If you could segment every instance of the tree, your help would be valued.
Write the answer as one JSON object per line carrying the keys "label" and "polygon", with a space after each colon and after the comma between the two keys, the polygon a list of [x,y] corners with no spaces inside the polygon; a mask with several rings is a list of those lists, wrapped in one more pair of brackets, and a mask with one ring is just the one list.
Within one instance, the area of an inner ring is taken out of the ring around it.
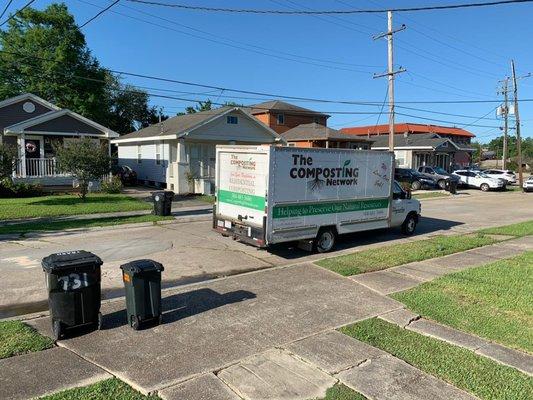
{"label": "tree", "polygon": [[8,179],[11,179],[13,171],[16,165],[17,159],[17,148],[13,146],[7,145],[3,143],[0,143],[0,183]]}
{"label": "tree", "polygon": [[87,194],[89,181],[99,180],[110,172],[111,168],[111,160],[106,149],[97,144],[92,140],[88,138],[84,138],[70,143],[64,146],[57,146],[55,149],[58,168],[61,172],[70,174],[78,180],[81,192],[80,195],[84,201]]}
{"label": "tree", "polygon": [[42,11],[28,7],[9,21],[7,30],[0,32],[0,100],[27,92],[33,93],[63,108],[68,108],[80,114],[120,133],[126,133],[156,121],[156,108],[148,106],[148,94],[139,90],[132,91],[132,87],[121,83],[119,78],[100,66],[99,62],[91,53],[87,46],[85,38],[65,4],[51,4]]}
{"label": "tree", "polygon": [[198,112],[207,111],[212,109],[212,103],[210,99],[208,99],[208,100],[204,102],[200,101],[196,106],[192,107],[193,106],[186,107],[186,114],[192,114]]}

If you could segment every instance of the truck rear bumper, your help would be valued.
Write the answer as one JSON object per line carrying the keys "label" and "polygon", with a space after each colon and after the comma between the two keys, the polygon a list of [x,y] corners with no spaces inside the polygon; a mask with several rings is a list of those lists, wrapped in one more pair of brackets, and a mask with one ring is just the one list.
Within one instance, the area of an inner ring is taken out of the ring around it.
{"label": "truck rear bumper", "polygon": [[265,238],[265,232],[264,225],[261,227],[249,225],[239,222],[230,220],[220,216],[214,216],[213,221],[213,230],[225,236],[230,236],[235,239],[257,247],[263,248],[267,246]]}

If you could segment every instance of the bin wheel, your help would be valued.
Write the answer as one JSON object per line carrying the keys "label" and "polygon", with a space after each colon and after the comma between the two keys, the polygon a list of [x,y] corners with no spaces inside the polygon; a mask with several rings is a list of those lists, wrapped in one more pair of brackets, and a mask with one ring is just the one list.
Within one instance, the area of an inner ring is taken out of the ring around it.
{"label": "bin wheel", "polygon": [[138,316],[134,315],[133,315],[129,318],[131,318],[130,323],[131,327],[135,330],[139,330],[140,326],[140,322]]}
{"label": "bin wheel", "polygon": [[98,314],[97,320],[97,324],[96,326],[97,330],[101,330],[102,329],[103,319],[102,314],[100,311]]}
{"label": "bin wheel", "polygon": [[53,334],[55,341],[60,340],[63,335],[63,328],[61,322],[57,320],[54,320],[53,323]]}
{"label": "bin wheel", "polygon": [[158,322],[159,326],[160,325],[162,324],[163,316],[164,315],[159,315]]}

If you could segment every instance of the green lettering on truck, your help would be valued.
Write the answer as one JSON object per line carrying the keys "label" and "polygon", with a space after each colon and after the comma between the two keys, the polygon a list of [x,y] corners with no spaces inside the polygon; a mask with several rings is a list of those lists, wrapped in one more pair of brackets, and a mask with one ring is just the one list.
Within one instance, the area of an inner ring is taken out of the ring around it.
{"label": "green lettering on truck", "polygon": [[242,206],[248,208],[264,211],[265,205],[265,199],[264,197],[241,193],[223,190],[219,190],[217,195],[218,201],[234,205]]}
{"label": "green lettering on truck", "polygon": [[389,202],[389,198],[385,198],[381,199],[351,200],[345,201],[297,204],[278,206],[273,207],[273,218],[284,218],[301,217],[315,215],[327,214],[347,212],[362,211],[388,208]]}

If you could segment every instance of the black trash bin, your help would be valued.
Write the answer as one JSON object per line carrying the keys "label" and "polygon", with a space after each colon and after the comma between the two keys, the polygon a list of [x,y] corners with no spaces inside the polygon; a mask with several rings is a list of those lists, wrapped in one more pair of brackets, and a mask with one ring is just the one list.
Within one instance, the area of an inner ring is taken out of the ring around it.
{"label": "black trash bin", "polygon": [[45,275],[49,299],[49,307],[54,337],[57,340],[64,336],[65,330],[86,325],[92,325],[97,329],[101,329],[102,317],[100,312],[101,296],[101,269],[102,261],[98,256],[83,250],[78,250],[53,254],[46,257],[42,260],[42,265]]}
{"label": "black trash bin", "polygon": [[159,324],[161,320],[161,274],[164,268],[161,264],[152,260],[143,259],[130,262],[121,266],[125,288],[126,296],[127,316],[130,326],[137,330],[144,324]]}
{"label": "black trash bin", "polygon": [[154,214],[161,216],[167,216],[171,215],[172,200],[174,196],[174,192],[170,191],[158,191],[152,193],[152,197],[154,205]]}
{"label": "black trash bin", "polygon": [[451,193],[452,194],[456,194],[457,192],[457,181],[455,180],[450,179],[446,179],[445,184],[445,190]]}

